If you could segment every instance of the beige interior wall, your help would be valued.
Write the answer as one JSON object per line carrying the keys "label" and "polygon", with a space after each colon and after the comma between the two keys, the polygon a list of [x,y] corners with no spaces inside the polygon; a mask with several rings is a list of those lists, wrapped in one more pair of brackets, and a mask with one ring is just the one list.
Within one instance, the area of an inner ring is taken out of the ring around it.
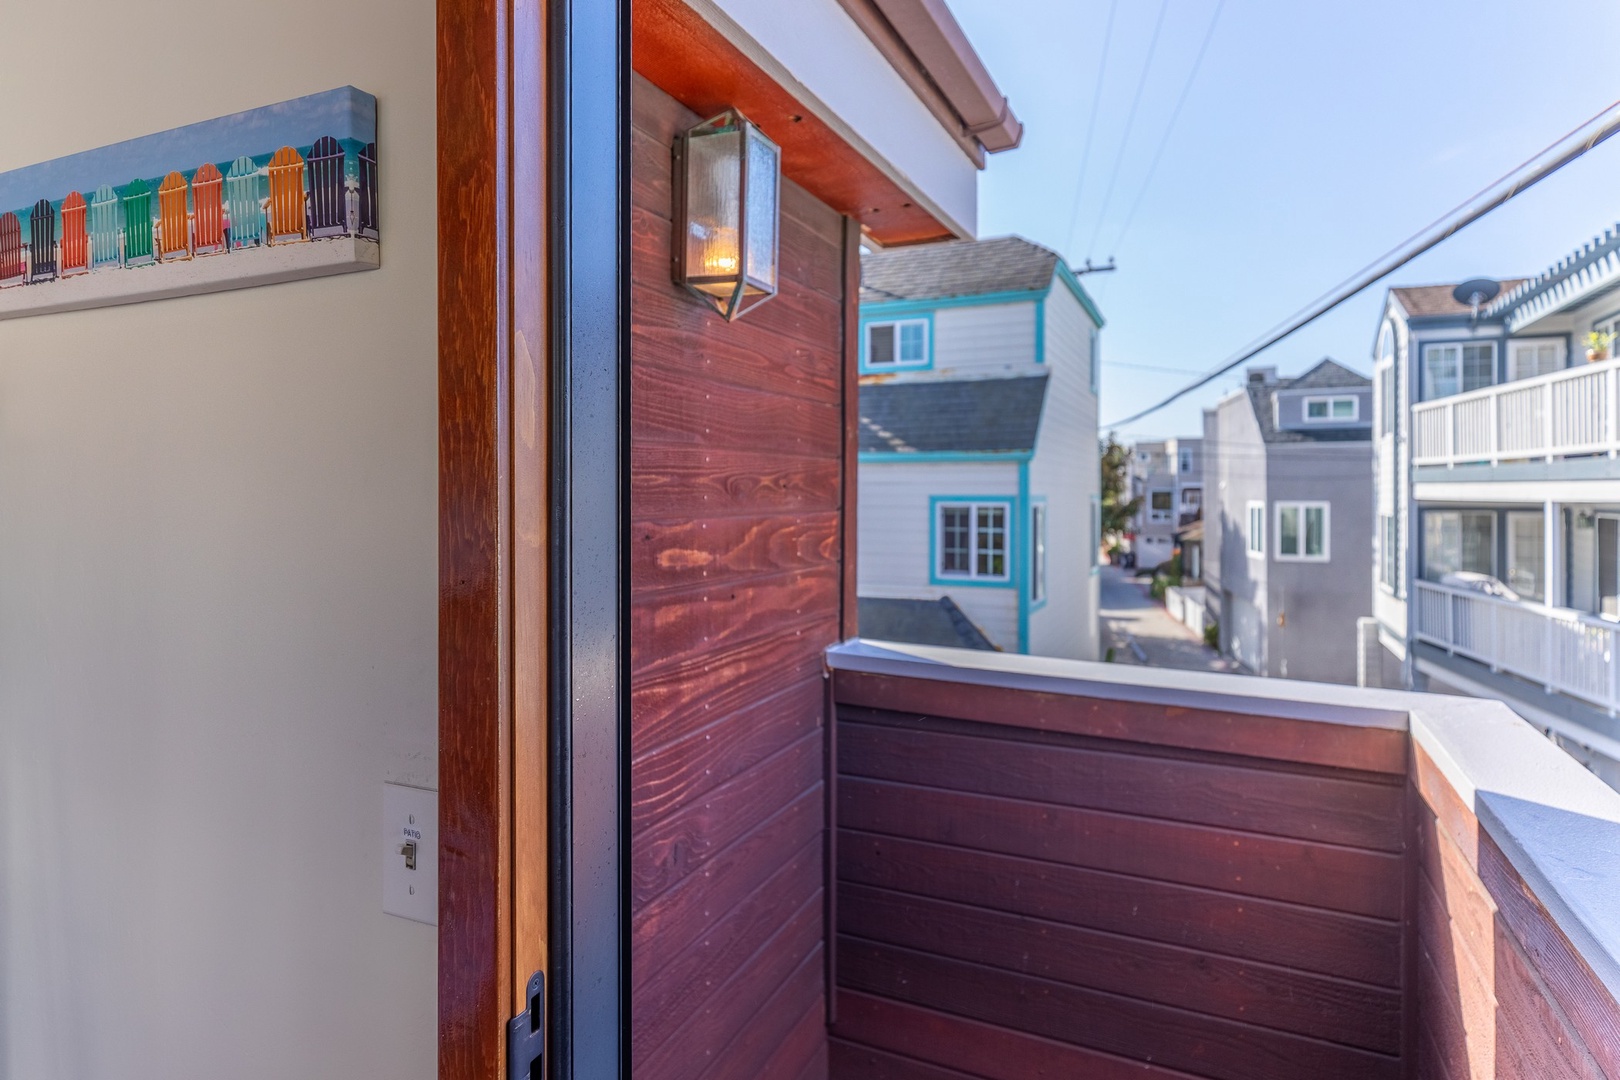
{"label": "beige interior wall", "polygon": [[0,322],[0,1076],[18,1080],[425,1077],[435,1075],[435,929],[381,912],[381,784],[388,779],[436,787],[436,430],[434,152],[434,4],[428,0],[184,0],[131,4],[94,0],[83,5],[7,4],[0,81],[0,170],[350,83],[380,99],[381,271],[133,306]]}

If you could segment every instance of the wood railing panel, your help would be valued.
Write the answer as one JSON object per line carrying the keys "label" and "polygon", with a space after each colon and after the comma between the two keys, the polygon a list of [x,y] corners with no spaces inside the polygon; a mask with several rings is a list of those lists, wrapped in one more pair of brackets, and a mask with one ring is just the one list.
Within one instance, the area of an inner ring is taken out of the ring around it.
{"label": "wood railing panel", "polygon": [[1400,986],[1400,927],[1392,922],[1058,864],[848,831],[839,833],[839,887],[862,884],[898,890],[1174,945],[1216,955],[1241,958],[1388,988]]}
{"label": "wood railing panel", "polygon": [[[838,971],[841,1005],[834,1031],[834,1076],[930,1076],[940,1068],[968,1077],[1141,1075],[1145,1065],[1212,1080],[1404,1076],[1402,944],[1407,889],[1405,751],[1388,728],[1249,716],[1260,738],[1231,714],[917,679],[838,672]],[[965,1045],[953,1024],[1026,1046],[1024,1071],[942,1058],[929,1044]],[[877,1034],[861,1015],[898,1008],[929,1035]],[[1086,1064],[1064,1072],[1065,1053]],[[1265,755],[1232,752],[1264,745]]]}
{"label": "wood railing panel", "polygon": [[1421,960],[1413,1002],[1424,1051],[1419,1076],[1439,1080],[1481,1080],[1512,1077],[1535,1080],[1615,1080],[1620,1076],[1620,1009],[1448,778],[1422,746],[1413,750],[1412,786],[1419,809],[1414,815],[1412,844],[1421,871],[1416,928]]}

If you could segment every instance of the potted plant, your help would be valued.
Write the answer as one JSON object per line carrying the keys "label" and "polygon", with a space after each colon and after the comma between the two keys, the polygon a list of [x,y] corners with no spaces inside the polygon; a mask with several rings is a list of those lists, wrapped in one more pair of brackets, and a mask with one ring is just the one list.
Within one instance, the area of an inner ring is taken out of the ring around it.
{"label": "potted plant", "polygon": [[1616,338],[1615,333],[1604,331],[1593,331],[1586,336],[1586,354],[1588,362],[1595,362],[1607,360]]}

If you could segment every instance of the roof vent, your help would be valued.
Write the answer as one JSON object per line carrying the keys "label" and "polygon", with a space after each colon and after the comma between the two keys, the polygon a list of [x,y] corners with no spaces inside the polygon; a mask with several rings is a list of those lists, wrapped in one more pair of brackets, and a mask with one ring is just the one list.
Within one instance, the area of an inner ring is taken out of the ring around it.
{"label": "roof vent", "polygon": [[1277,368],[1273,366],[1247,368],[1247,381],[1249,385],[1271,385],[1277,381]]}

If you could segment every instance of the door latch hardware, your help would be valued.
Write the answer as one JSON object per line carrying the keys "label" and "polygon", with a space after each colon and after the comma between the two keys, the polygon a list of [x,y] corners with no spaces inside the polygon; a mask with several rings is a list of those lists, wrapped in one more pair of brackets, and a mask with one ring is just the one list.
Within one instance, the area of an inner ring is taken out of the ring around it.
{"label": "door latch hardware", "polygon": [[508,1021],[507,1063],[507,1080],[544,1080],[543,1060],[545,1031],[544,974],[536,971],[527,983],[527,1009]]}

